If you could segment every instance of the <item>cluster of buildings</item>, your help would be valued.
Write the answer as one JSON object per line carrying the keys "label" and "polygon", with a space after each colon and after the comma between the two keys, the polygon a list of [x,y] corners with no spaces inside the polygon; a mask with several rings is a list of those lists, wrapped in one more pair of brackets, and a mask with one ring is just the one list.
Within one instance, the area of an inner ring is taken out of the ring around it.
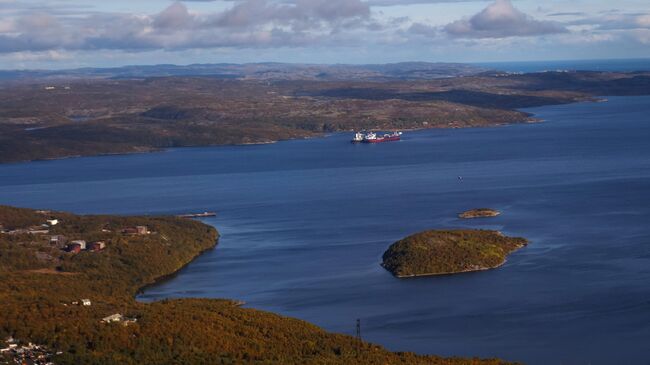
{"label": "cluster of buildings", "polygon": [[55,226],[59,223],[58,219],[47,219],[45,223],[41,225],[37,225],[26,228],[21,228],[10,230],[5,229],[1,223],[0,225],[0,233],[13,235],[18,234],[48,234],[51,227]]}
{"label": "cluster of buildings", "polygon": [[96,241],[88,243],[84,240],[73,240],[68,243],[65,248],[66,252],[78,253],[83,250],[90,251],[94,251],[94,252],[103,250],[106,246],[106,243],[103,241]]}
{"label": "cluster of buildings", "polygon": [[[51,246],[55,246],[65,251],[73,253],[78,253],[82,251],[91,251],[95,252],[104,250],[106,247],[106,241],[99,241],[87,242],[84,240],[69,240],[63,235],[56,234],[49,236],[49,242]],[[56,218],[46,219],[44,224],[36,226],[32,226],[27,228],[21,228],[9,230],[5,229],[0,223],[0,233],[3,234],[15,235],[20,234],[45,235],[50,234],[50,229],[61,222]],[[147,226],[133,226],[122,229],[120,233],[127,235],[146,235],[151,233]],[[112,232],[105,228],[101,232]],[[45,214],[49,211],[39,211],[39,213]]]}
{"label": "cluster of buildings", "polygon": [[81,252],[82,250],[91,251],[100,251],[106,248],[106,241],[96,241],[87,243],[85,240],[73,240],[69,241],[65,236],[61,235],[50,235],[49,238],[49,242],[51,246],[57,247],[68,252],[77,253]]}
{"label": "cluster of buildings", "polygon": [[[106,248],[106,241],[101,241],[87,242],[84,240],[72,240],[65,245],[65,249],[67,252],[78,253],[82,251],[90,251],[95,252],[100,251]],[[123,228],[122,233],[126,235],[146,235],[151,233],[147,226],[136,226],[132,227]],[[65,240],[65,237],[58,235],[60,236],[50,236],[50,243],[60,246],[62,241]]]}
{"label": "cluster of buildings", "polygon": [[[0,234],[7,234],[14,235],[23,234],[46,235],[50,233],[50,229],[60,223],[60,220],[52,216],[50,211],[44,210],[39,210],[35,212],[48,217],[42,225],[36,225],[25,228],[6,229],[1,222],[0,225]],[[86,249],[86,242],[82,240],[77,240],[75,241],[71,241],[69,245],[76,245],[80,246],[80,250],[100,250],[105,247],[105,243],[101,241],[90,243]],[[147,226],[133,226],[124,228],[121,232],[126,235],[144,235],[151,234]],[[58,245],[65,244],[65,237],[58,235],[52,235],[49,242],[54,245]],[[111,232],[109,228],[105,228],[101,231],[105,233]]]}
{"label": "cluster of buildings", "polygon": [[[62,222],[60,220],[53,216],[52,212],[48,210],[38,210],[35,212],[46,217],[43,224],[31,226],[26,228],[6,229],[0,221],[0,233],[5,234],[48,234],[51,228]],[[133,226],[122,229],[122,234],[133,235],[143,235],[151,233],[147,226]],[[104,228],[101,232],[111,232],[111,229]],[[214,213],[206,213],[201,214],[215,214]]]}
{"label": "cluster of buildings", "polygon": [[14,338],[10,337],[5,340],[6,347],[0,349],[0,364],[17,364],[24,365],[22,364],[45,365],[54,365],[52,358],[55,354],[43,346],[32,344],[31,342],[26,345],[20,345]]}

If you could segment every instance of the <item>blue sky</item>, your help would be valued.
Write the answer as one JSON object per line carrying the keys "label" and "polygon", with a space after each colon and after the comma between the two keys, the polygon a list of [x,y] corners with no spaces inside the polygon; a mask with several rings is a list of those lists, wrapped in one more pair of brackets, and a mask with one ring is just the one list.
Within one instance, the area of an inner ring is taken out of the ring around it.
{"label": "blue sky", "polygon": [[162,0],[100,1],[65,0],[0,0],[0,69],[36,68],[64,68],[166,63],[178,64],[232,62],[380,63],[405,61],[466,62],[630,58],[650,58],[650,5],[647,0],[581,0],[563,1],[503,0],[481,1],[446,0],[215,0],[171,1]]}

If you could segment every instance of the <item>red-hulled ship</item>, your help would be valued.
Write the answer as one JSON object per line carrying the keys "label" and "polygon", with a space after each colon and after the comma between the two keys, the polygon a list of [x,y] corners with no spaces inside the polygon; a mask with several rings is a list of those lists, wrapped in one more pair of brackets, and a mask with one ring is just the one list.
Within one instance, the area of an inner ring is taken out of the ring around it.
{"label": "red-hulled ship", "polygon": [[401,138],[402,132],[397,132],[397,131],[391,134],[385,134],[382,136],[378,136],[376,133],[372,132],[365,133],[357,132],[352,140],[353,143],[377,143],[395,141],[399,141]]}

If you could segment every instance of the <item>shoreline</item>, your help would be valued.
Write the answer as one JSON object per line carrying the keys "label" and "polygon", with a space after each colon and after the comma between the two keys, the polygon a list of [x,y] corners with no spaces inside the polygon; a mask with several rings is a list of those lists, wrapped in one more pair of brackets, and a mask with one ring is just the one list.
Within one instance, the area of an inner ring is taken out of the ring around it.
{"label": "shoreline", "polygon": [[[462,274],[480,272],[496,269],[501,267],[507,263],[507,259],[505,259],[497,265],[490,267],[484,267],[476,269],[469,269],[460,271],[456,271],[439,273],[430,273],[407,275],[397,275],[393,274],[393,276],[399,279],[403,279],[423,277],[444,276],[450,276],[458,274]],[[518,249],[524,248],[523,247]],[[384,267],[383,265],[380,266]]]}
{"label": "shoreline", "polygon": [[[75,154],[56,157],[29,159],[10,161],[0,161],[0,165],[10,165],[37,162],[46,162],[79,158],[134,155],[166,152],[172,149],[203,148],[220,147],[239,147],[260,146],[276,144],[282,142],[322,138],[326,138],[334,134],[339,134],[353,132],[354,128],[350,130],[343,130],[331,132],[319,132],[312,136],[283,138],[278,140],[254,142],[248,142],[228,144],[213,144],[186,146],[164,147],[157,147],[145,148],[139,151],[125,152],[111,152],[95,154]],[[498,123],[482,126],[441,126],[417,128],[412,128],[398,129],[402,131],[421,131],[426,130],[449,129],[493,128],[521,124],[534,124],[542,121],[535,118],[530,117],[519,121],[510,123]],[[387,130],[393,130],[388,127]]]}
{"label": "shoreline", "polygon": [[[58,157],[31,159],[4,162],[0,160],[0,165],[5,165],[26,163],[33,162],[44,162],[76,158],[114,156],[165,152],[171,149],[199,148],[218,147],[227,147],[265,145],[275,144],[280,142],[321,138],[325,138],[333,134],[353,132],[356,130],[354,129],[343,130],[330,132],[316,132],[313,136],[283,138],[275,140],[268,141],[233,143],[229,144],[212,144],[188,146],[166,147],[145,147],[141,151],[123,152],[111,152],[96,154],[82,155],[84,154],[67,155]],[[567,103],[552,103],[534,107],[513,109],[513,111],[518,111],[527,115],[527,117],[519,121],[508,123],[498,123],[482,126],[456,126],[452,125],[428,127],[416,128],[404,128],[398,130],[405,131],[415,131],[441,129],[460,129],[483,128],[492,128],[522,124],[534,124],[546,122],[545,120],[535,117],[535,113],[530,113],[525,109],[537,108],[558,105],[562,105],[584,103],[597,103],[608,102],[611,96],[593,96]]]}
{"label": "shoreline", "polygon": [[[482,359],[475,357],[443,357],[427,353],[393,352],[377,344],[336,331],[327,330],[309,321],[262,309],[244,308],[246,301],[229,298],[182,297],[148,301],[139,301],[136,294],[173,276],[202,255],[218,246],[221,236],[214,227],[195,220],[193,225],[172,216],[157,216],[163,220],[145,223],[162,225],[169,229],[187,229],[188,236],[175,237],[178,243],[173,250],[176,256],[189,249],[181,244],[189,244],[191,252],[175,265],[163,265],[170,262],[167,255],[146,255],[168,239],[161,235],[155,240],[136,241],[149,246],[145,249],[105,256],[109,265],[101,267],[107,271],[99,273],[97,283],[84,280],[95,266],[92,260],[71,269],[77,270],[54,273],[51,269],[28,271],[39,276],[24,280],[38,280],[35,293],[2,304],[15,305],[23,323],[19,324],[10,323],[7,334],[25,341],[34,341],[76,361],[86,363],[105,360],[113,353],[119,353],[127,359],[137,359],[160,350],[156,342],[139,342],[126,352],[120,343],[102,340],[108,332],[97,333],[96,328],[112,331],[105,320],[117,315],[123,327],[135,326],[137,335],[165,340],[160,333],[174,334],[179,341],[165,344],[179,348],[200,336],[212,340],[195,345],[199,353],[228,359],[230,363],[248,363],[248,353],[253,353],[258,359],[271,364],[282,364],[289,360],[298,362],[353,363],[462,364],[471,363],[491,365],[511,363],[492,357]],[[124,218],[139,220],[152,217],[112,215],[102,217],[60,212],[70,223],[64,228],[74,230],[97,226],[97,217],[117,225],[132,224]],[[163,353],[157,363],[179,362],[191,364],[204,360],[193,353]],[[46,301],[45,308],[58,310],[59,317],[44,317],[40,311],[22,311],[27,301]],[[67,341],[62,344],[57,342],[50,327],[41,325],[42,322],[55,323],[63,328],[61,337]],[[99,351],[78,352],[76,345],[86,343],[77,340],[81,336],[83,341],[92,341],[100,347]],[[11,266],[8,271],[10,281],[24,276],[25,271]],[[148,276],[146,266],[152,263],[170,270],[156,270],[161,275]],[[125,257],[128,266],[112,274],[107,274]],[[93,302],[77,308],[79,296]],[[36,333],[16,334],[18,328],[32,330]],[[113,280],[123,281],[124,286],[109,287]],[[25,209],[31,214],[39,214],[36,210],[29,208],[15,208],[6,206],[10,209]],[[79,287],[69,285],[80,274]],[[319,344],[321,350],[315,353],[312,344]],[[11,311],[3,310],[4,315],[13,315]],[[179,327],[176,322],[190,323]],[[195,229],[202,225],[209,230]],[[267,331],[278,335],[266,336]],[[129,246],[130,241],[118,243]],[[50,280],[52,285],[40,280]],[[200,244],[191,243],[200,239]]]}
{"label": "shoreline", "polygon": [[[137,302],[147,304],[158,301],[160,300],[145,301],[139,300],[138,297],[139,295],[144,294],[144,291],[151,287],[155,286],[171,279],[178,275],[182,270],[188,266],[205,253],[213,250],[217,248],[219,242],[220,236],[218,232],[216,239],[211,247],[202,250],[194,255],[190,260],[185,263],[179,268],[171,272],[155,278],[149,283],[147,283],[137,289],[132,298]],[[180,299],[191,299],[191,297],[177,298]],[[237,301],[238,300],[232,299],[227,300]]]}

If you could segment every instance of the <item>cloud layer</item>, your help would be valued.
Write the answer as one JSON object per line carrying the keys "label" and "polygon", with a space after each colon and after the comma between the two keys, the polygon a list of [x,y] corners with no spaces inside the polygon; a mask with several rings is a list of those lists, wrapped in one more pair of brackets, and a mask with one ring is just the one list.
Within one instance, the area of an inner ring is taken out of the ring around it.
{"label": "cloud layer", "polygon": [[[576,4],[550,2],[536,8],[527,2],[526,13],[514,7],[511,0],[495,0],[482,10],[486,3],[469,0],[187,0],[169,3],[161,0],[137,3],[138,12],[128,13],[108,10],[119,8],[106,3],[100,6],[88,0],[0,0],[0,68],[28,67],[40,60],[64,63],[77,62],[91,66],[96,58],[104,62],[206,62],[227,57],[230,62],[274,60],[304,62],[378,62],[408,60],[476,60],[476,53],[484,59],[518,59],[534,57],[573,58],[625,56],[650,58],[650,11],[642,7],[615,9],[605,0]],[[165,8],[151,7],[166,3]]]}
{"label": "cloud layer", "polygon": [[495,2],[477,14],[469,18],[459,20],[449,24],[445,28],[446,32],[452,36],[464,38],[504,38],[518,36],[533,36],[569,32],[566,28],[559,24],[554,22],[537,20],[515,8],[512,4],[510,0],[496,0]]}
{"label": "cloud layer", "polygon": [[0,28],[0,53],[49,50],[54,49],[78,50],[115,49],[133,50],[206,48],[215,47],[255,47],[294,46],[308,44],[325,35],[331,35],[341,30],[377,26],[370,21],[370,6],[361,0],[297,0],[278,2],[271,0],[243,0],[235,2],[231,8],[221,12],[201,14],[190,12],[185,4],[176,2],[157,14],[141,15],[114,13],[101,13],[84,16],[57,17],[43,13],[29,13],[13,21],[2,22]]}

